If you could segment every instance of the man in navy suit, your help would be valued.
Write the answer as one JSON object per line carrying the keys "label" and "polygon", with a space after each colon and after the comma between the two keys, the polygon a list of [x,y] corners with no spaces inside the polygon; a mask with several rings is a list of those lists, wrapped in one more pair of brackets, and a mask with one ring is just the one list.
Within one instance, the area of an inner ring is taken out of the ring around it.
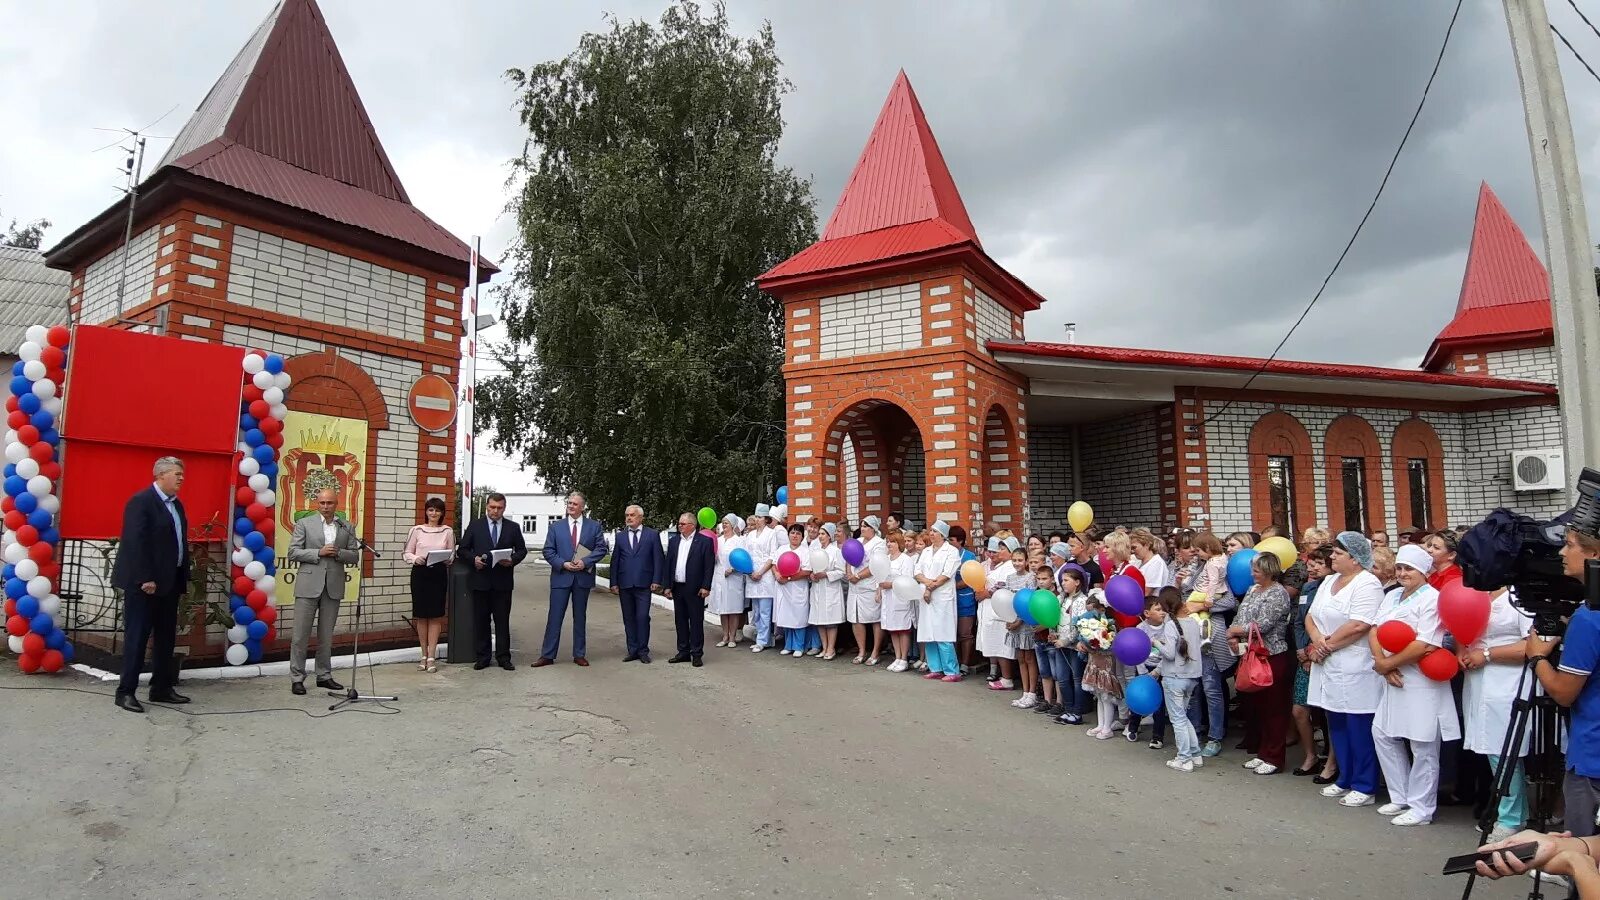
{"label": "man in navy suit", "polygon": [[[574,491],[566,499],[566,517],[553,523],[547,532],[542,552],[551,569],[550,584],[550,609],[540,657],[532,666],[540,667],[552,664],[558,654],[561,631],[569,602],[573,611],[573,662],[580,666],[589,666],[586,656],[586,617],[588,597],[595,583],[595,567],[606,555],[607,547],[602,524],[584,515],[586,500],[581,493]],[[581,558],[577,552],[580,547],[588,551]]]}
{"label": "man in navy suit", "polygon": [[678,653],[667,662],[676,663],[691,661],[694,667],[703,666],[704,620],[706,599],[709,595],[715,563],[715,553],[712,540],[696,531],[695,515],[686,512],[679,516],[677,533],[673,535],[665,555],[673,600]]}
{"label": "man in navy suit", "polygon": [[186,514],[176,495],[184,480],[184,463],[171,456],[158,459],[153,468],[154,483],[131,497],[125,507],[124,520],[113,571],[112,584],[123,591],[125,638],[121,679],[115,695],[115,705],[130,712],[145,712],[135,695],[148,641],[154,638],[150,695],[151,702],[181,704],[190,700],[174,690],[176,679],[173,660],[179,599],[187,590],[190,577]]}
{"label": "man in navy suit", "polygon": [[611,592],[619,593],[627,648],[626,662],[637,660],[647,664],[651,662],[649,647],[651,594],[660,590],[665,562],[659,532],[643,525],[643,510],[637,505],[629,505],[625,512],[626,527],[617,534],[610,561]]}
{"label": "man in navy suit", "polygon": [[[502,669],[513,670],[509,619],[514,583],[514,569],[527,555],[525,540],[518,524],[503,517],[507,499],[500,493],[490,493],[485,504],[486,517],[471,522],[464,531],[457,552],[457,558],[472,563],[473,616],[475,639],[475,670],[486,669],[491,663],[491,651]],[[510,558],[495,562],[492,555],[497,550],[512,550]],[[494,627],[494,643],[491,648],[490,626]]]}

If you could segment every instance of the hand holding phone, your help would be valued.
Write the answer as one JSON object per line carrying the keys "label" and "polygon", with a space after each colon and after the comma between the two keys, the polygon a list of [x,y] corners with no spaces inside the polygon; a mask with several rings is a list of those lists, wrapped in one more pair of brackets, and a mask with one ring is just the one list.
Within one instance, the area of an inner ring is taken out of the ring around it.
{"label": "hand holding phone", "polygon": [[1477,871],[1477,863],[1481,862],[1492,868],[1494,864],[1493,857],[1498,853],[1514,858],[1525,865],[1531,862],[1537,853],[1539,844],[1535,842],[1527,842],[1502,849],[1470,853],[1448,858],[1441,874],[1448,875],[1473,873]]}

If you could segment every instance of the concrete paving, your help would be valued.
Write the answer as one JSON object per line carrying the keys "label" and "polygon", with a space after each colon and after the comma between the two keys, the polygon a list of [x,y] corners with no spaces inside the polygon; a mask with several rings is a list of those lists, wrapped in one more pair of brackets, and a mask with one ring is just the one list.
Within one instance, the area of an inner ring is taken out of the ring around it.
{"label": "concrete paving", "polygon": [[[597,592],[590,614],[589,669],[569,661],[532,671],[545,616],[543,579],[529,579],[512,608],[517,672],[448,665],[432,676],[403,663],[374,669],[378,689],[401,696],[399,716],[350,713],[312,720],[298,711],[196,716],[158,707],[140,717],[113,708],[109,688],[80,677],[25,678],[5,663],[0,688],[77,687],[95,694],[0,692],[0,752],[7,786],[0,897],[125,898],[646,896],[1212,898],[1459,897],[1461,879],[1436,877],[1444,858],[1473,846],[1466,812],[1448,809],[1433,826],[1399,830],[1368,809],[1349,810],[1317,796],[1307,778],[1250,776],[1232,751],[1190,776],[1163,767],[1170,754],[1117,740],[1102,742],[1011,708],[977,679],[953,686],[863,667],[709,647],[705,668],[665,664],[673,645],[671,615],[655,610],[654,665],[623,664],[620,619],[612,595]],[[323,714],[331,701],[320,693],[294,698],[281,679],[185,684],[197,714],[272,707]],[[1475,897],[1524,897],[1525,883],[1480,885]]]}

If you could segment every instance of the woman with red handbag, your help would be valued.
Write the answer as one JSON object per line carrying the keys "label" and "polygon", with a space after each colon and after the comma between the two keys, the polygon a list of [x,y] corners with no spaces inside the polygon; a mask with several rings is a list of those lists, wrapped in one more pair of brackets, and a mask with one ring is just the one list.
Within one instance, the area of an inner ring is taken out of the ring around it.
{"label": "woman with red handbag", "polygon": [[1244,650],[1235,680],[1245,725],[1244,747],[1255,755],[1243,766],[1261,775],[1273,775],[1285,766],[1285,743],[1290,723],[1294,655],[1288,637],[1289,594],[1281,583],[1282,569],[1279,559],[1272,553],[1257,553],[1250,568],[1255,583],[1242,600],[1228,632],[1230,645]]}

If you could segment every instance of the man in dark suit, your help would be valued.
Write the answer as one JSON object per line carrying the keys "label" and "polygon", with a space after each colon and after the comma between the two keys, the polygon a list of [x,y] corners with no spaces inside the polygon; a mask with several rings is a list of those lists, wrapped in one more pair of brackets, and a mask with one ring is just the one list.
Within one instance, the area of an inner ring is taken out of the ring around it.
{"label": "man in dark suit", "polygon": [[[509,619],[514,583],[514,567],[528,555],[524,537],[518,524],[503,517],[507,499],[501,493],[490,493],[487,498],[486,517],[472,522],[464,531],[458,550],[458,558],[472,563],[473,615],[475,638],[475,670],[481,670],[491,665],[491,653],[502,669],[513,670]],[[492,557],[495,550],[511,550],[511,556],[495,562]],[[491,619],[493,624],[494,642],[492,649],[490,635]]]}
{"label": "man in dark suit", "polygon": [[149,697],[152,702],[182,704],[191,699],[177,693],[173,658],[179,598],[187,591],[190,575],[186,515],[177,494],[184,480],[184,463],[175,457],[161,457],[153,466],[153,485],[134,494],[126,504],[121,535],[113,571],[113,585],[123,591],[125,639],[121,679],[115,695],[115,705],[130,712],[145,712],[135,694],[145,657],[146,644],[153,636],[154,650]]}
{"label": "man in dark suit", "polygon": [[695,668],[703,665],[704,621],[706,599],[709,595],[715,563],[715,553],[712,540],[696,531],[695,515],[686,512],[679,516],[677,533],[673,535],[666,552],[666,562],[671,584],[678,651],[669,663],[691,662]]}
{"label": "man in dark suit", "polygon": [[[550,567],[550,606],[540,657],[532,666],[539,667],[553,664],[558,652],[562,626],[570,603],[573,613],[573,663],[586,667],[586,614],[588,597],[595,584],[595,567],[608,552],[603,527],[598,521],[585,516],[586,498],[575,490],[566,499],[566,517],[553,523],[546,534],[542,554]],[[579,548],[587,552],[580,555]]]}
{"label": "man in dark suit", "polygon": [[665,561],[659,532],[643,525],[643,512],[641,506],[629,505],[625,512],[626,527],[618,533],[611,555],[610,568],[611,592],[620,594],[621,609],[626,639],[627,653],[624,662],[637,660],[647,664],[651,662],[649,646],[650,628],[651,593],[661,589]]}

